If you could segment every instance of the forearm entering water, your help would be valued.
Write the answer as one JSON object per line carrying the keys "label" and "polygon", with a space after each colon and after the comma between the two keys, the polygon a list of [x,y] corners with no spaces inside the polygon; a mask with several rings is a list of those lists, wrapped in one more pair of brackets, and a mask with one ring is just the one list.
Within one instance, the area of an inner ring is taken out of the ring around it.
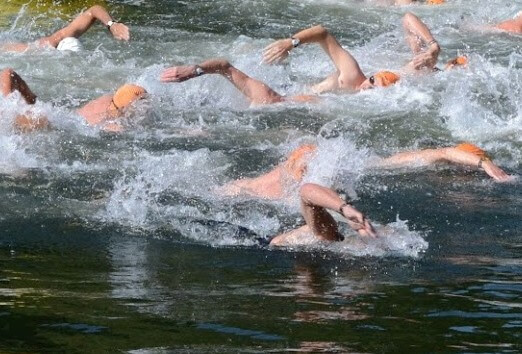
{"label": "forearm entering water", "polygon": [[6,96],[15,91],[19,91],[25,101],[29,104],[35,104],[37,96],[33,93],[25,81],[12,69],[4,69],[0,74],[0,84],[1,90],[3,95]]}

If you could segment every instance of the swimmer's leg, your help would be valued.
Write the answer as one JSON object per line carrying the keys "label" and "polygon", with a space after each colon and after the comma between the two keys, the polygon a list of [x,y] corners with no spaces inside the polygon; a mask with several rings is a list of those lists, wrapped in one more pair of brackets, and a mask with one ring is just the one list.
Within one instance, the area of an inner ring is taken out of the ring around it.
{"label": "swimmer's leg", "polygon": [[19,91],[25,101],[29,104],[35,104],[37,96],[33,93],[27,84],[14,70],[9,68],[4,70],[0,74],[0,88],[3,96],[6,96],[15,91]]}

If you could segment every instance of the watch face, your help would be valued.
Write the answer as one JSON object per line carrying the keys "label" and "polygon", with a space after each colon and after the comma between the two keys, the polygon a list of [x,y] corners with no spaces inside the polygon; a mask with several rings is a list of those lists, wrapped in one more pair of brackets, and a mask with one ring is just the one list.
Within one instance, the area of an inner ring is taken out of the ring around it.
{"label": "watch face", "polygon": [[300,44],[300,40],[296,38],[292,38],[292,44],[295,48],[296,47]]}

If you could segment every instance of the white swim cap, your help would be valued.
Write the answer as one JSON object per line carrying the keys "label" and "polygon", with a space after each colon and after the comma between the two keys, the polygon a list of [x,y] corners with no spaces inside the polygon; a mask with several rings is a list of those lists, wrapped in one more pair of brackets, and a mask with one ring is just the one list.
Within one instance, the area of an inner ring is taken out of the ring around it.
{"label": "white swim cap", "polygon": [[82,50],[83,48],[82,44],[81,43],[77,38],[73,37],[67,37],[60,41],[57,47],[58,50],[63,51],[72,51],[76,52]]}

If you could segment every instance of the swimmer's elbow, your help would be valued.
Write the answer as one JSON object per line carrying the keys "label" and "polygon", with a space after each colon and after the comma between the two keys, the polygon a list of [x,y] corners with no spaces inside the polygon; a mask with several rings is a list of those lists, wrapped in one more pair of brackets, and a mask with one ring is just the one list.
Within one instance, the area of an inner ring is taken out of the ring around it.
{"label": "swimmer's elbow", "polygon": [[325,39],[329,34],[328,30],[323,26],[322,25],[319,25],[315,26],[317,33],[317,34],[321,39]]}
{"label": "swimmer's elbow", "polygon": [[308,196],[309,196],[317,191],[317,185],[312,183],[306,183],[302,185],[299,191],[299,193],[301,200],[305,201],[308,200]]}
{"label": "swimmer's elbow", "polygon": [[98,13],[101,12],[106,12],[106,10],[103,6],[99,5],[95,5],[91,7],[85,12],[92,14]]}
{"label": "swimmer's elbow", "polygon": [[408,11],[408,13],[407,11],[403,17],[402,22],[404,27],[407,28],[408,28],[411,22],[411,21],[415,21],[417,18],[413,13]]}

